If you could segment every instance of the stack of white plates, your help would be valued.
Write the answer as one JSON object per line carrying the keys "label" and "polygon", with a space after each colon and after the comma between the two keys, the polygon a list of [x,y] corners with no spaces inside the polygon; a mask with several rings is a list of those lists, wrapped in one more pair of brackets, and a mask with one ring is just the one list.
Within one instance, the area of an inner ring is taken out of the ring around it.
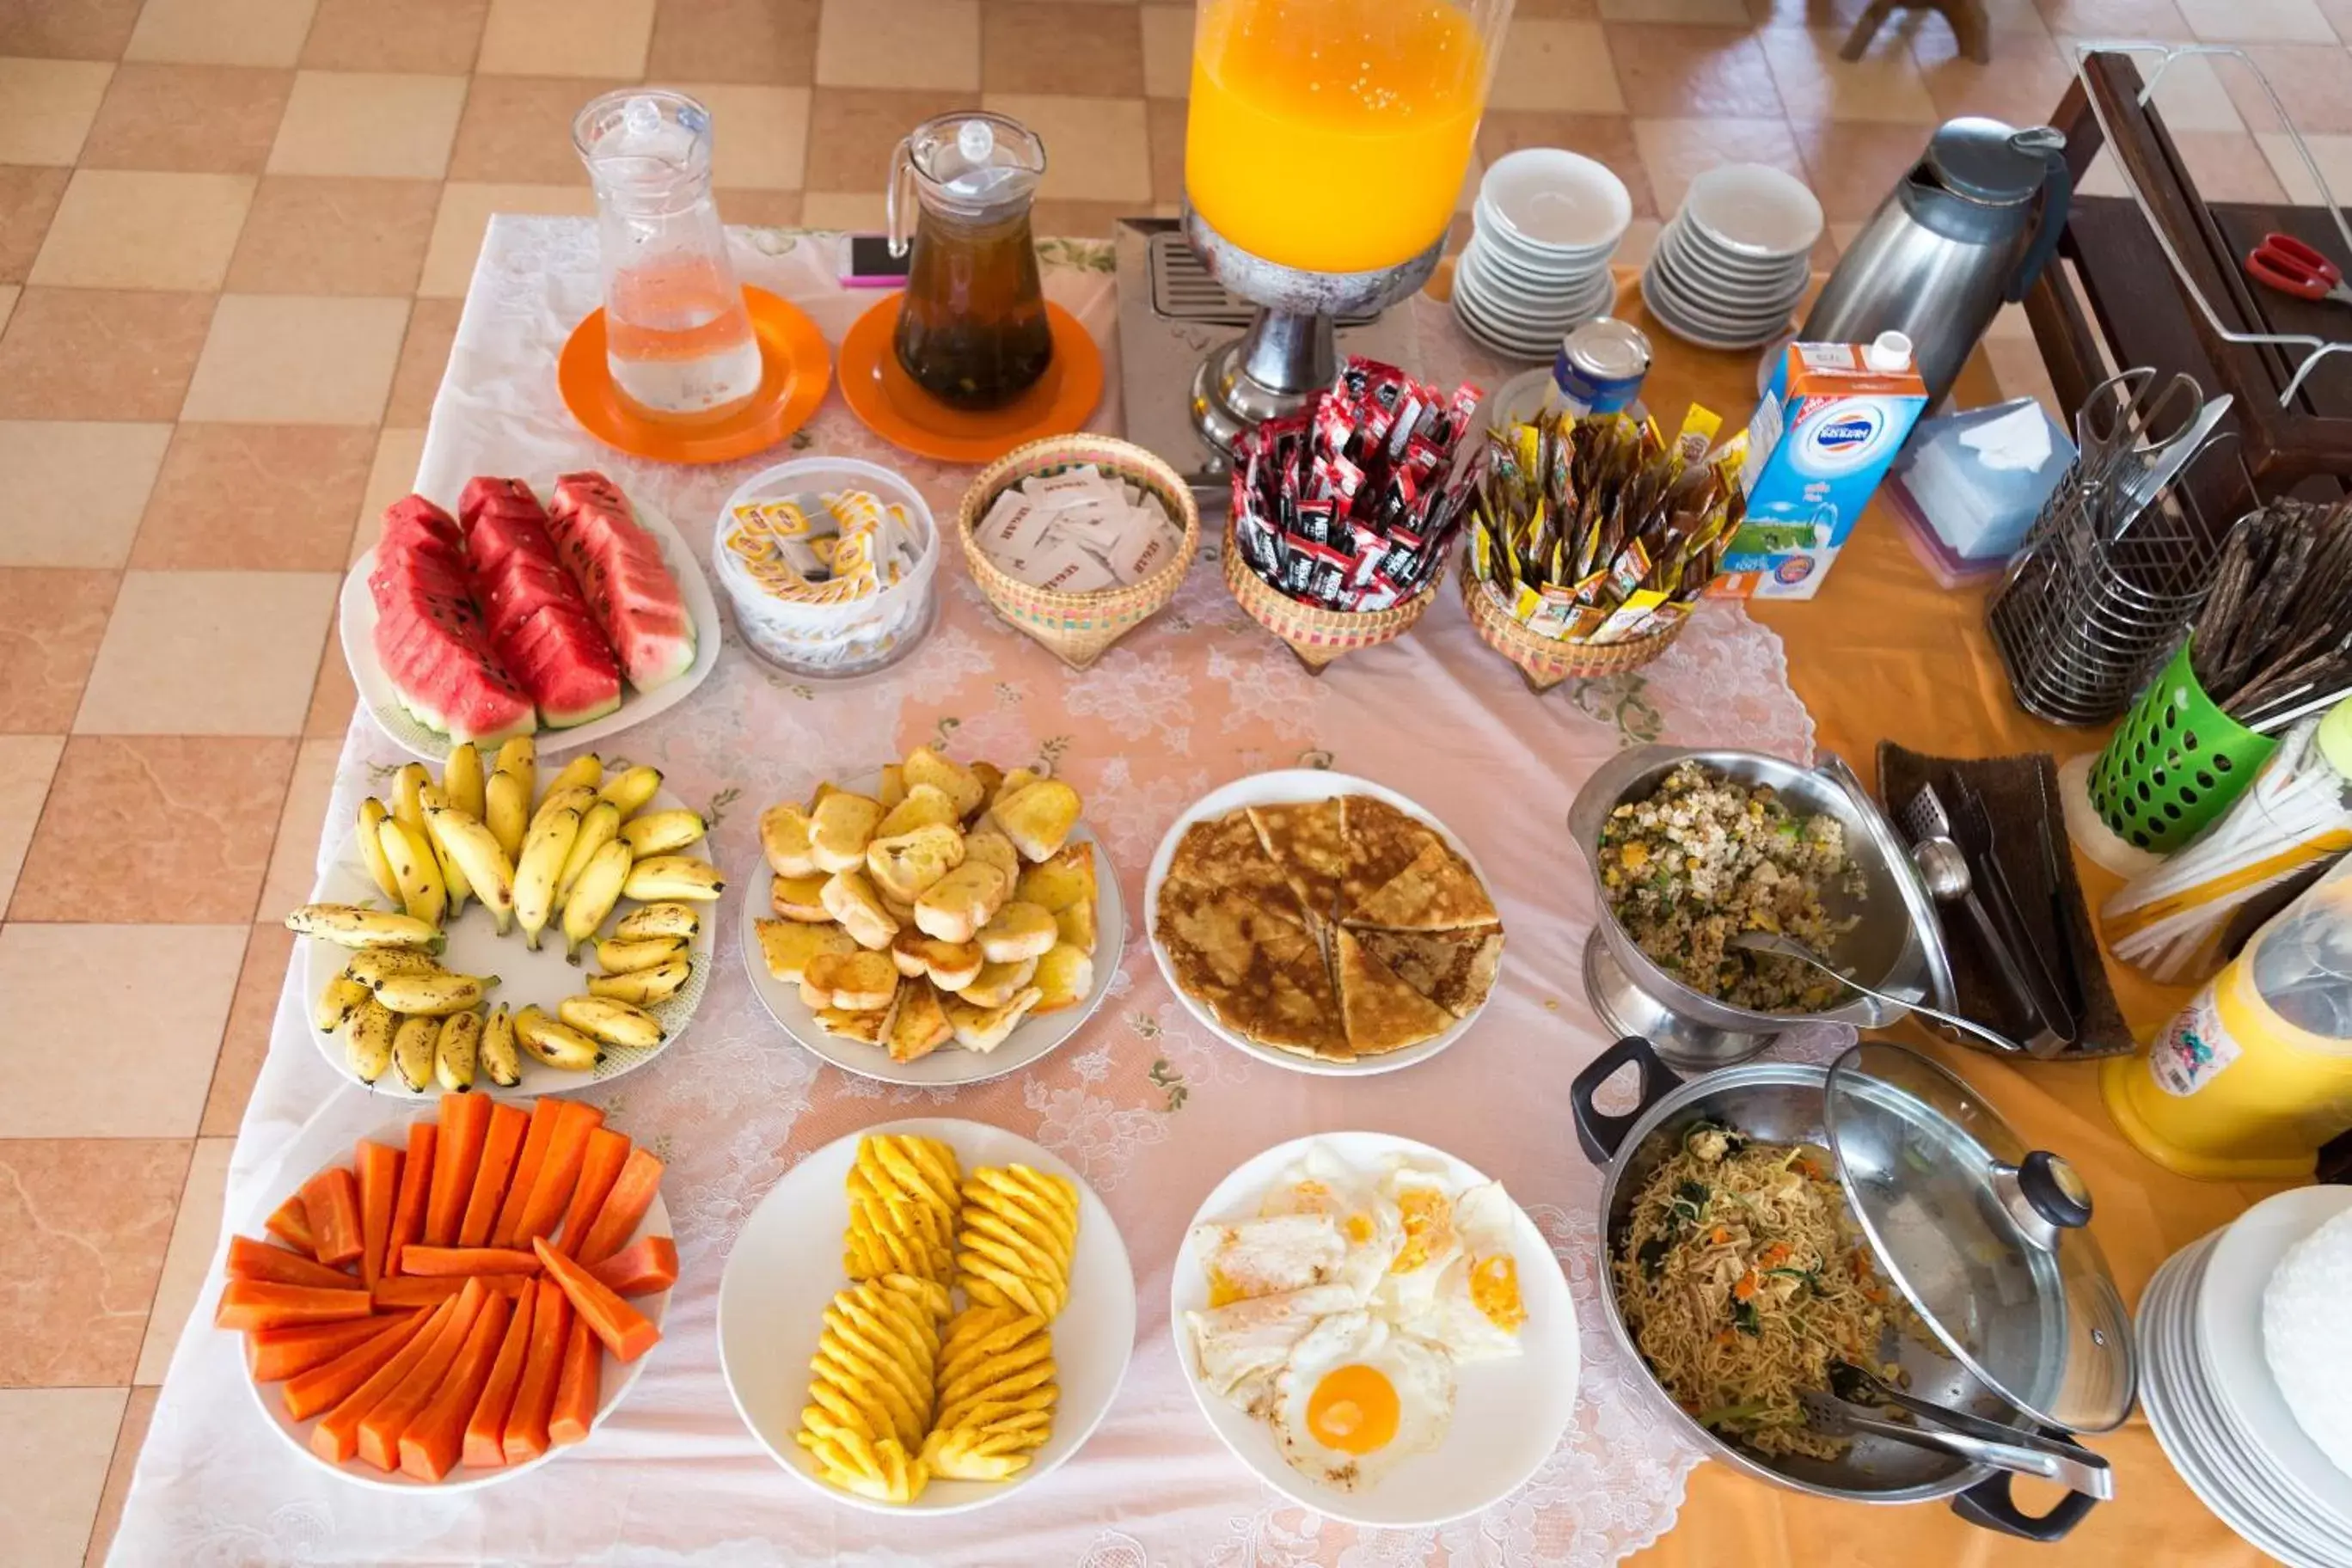
{"label": "stack of white plates", "polygon": [[1811,250],[1824,221],[1819,202],[1800,180],[1764,165],[1731,164],[1710,169],[1692,181],[1681,209],[1662,232],[1640,286],[1652,315],[1675,334],[1706,348],[1737,349],[1759,346],[1781,335],[1807,285]]}
{"label": "stack of white plates", "polygon": [[2141,1401],[2165,1454],[2199,1498],[2240,1537],[2293,1568],[2342,1568],[2352,1563],[2352,1477],[2333,1464],[2295,1421],[2263,1354],[2263,1292],[2287,1248],[2352,1204],[2352,1188],[2320,1185],[2279,1194],[2167,1261],[2151,1280],[2138,1306],[2137,1332],[2142,1359]]}
{"label": "stack of white plates", "polygon": [[1632,204],[1626,186],[1604,164],[1560,149],[1527,149],[1506,155],[1486,168],[1474,211],[1474,236],[1457,263],[1452,296],[1457,319],[1475,340],[1506,357],[1550,361],[1569,330],[1611,312],[1616,291],[1608,264],[1631,220]]}

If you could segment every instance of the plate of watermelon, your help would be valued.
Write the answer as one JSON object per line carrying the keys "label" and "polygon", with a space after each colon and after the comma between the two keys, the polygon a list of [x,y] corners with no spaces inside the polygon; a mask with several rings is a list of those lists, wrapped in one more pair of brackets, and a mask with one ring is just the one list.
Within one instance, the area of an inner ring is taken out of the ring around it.
{"label": "plate of watermelon", "polygon": [[597,1108],[551,1097],[526,1106],[450,1093],[435,1108],[383,1126],[354,1146],[315,1133],[299,1137],[278,1168],[305,1177],[289,1195],[281,1180],[226,1248],[215,1326],[242,1332],[254,1395],[268,1424],[303,1456],[353,1483],[391,1491],[472,1489],[513,1479],[582,1440],[627,1396],[660,1334],[678,1267],[667,1211],[659,1193],[664,1162],[604,1123]]}
{"label": "plate of watermelon", "polygon": [[522,479],[477,477],[465,487],[455,516],[423,495],[409,495],[386,509],[381,537],[348,574],[340,602],[342,645],[362,706],[386,735],[415,755],[438,761],[463,740],[491,746],[514,735],[535,734],[549,747],[587,744],[648,719],[682,700],[710,671],[720,649],[720,620],[708,580],[677,530],[660,512],[634,501],[600,472],[563,474],[541,493]]}

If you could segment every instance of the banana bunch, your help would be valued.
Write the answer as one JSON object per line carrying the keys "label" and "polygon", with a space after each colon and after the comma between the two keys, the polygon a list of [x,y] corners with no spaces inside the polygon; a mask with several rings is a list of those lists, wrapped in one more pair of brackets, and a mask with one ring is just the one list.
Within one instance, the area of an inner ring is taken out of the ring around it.
{"label": "banana bunch", "polygon": [[420,1093],[436,1084],[454,1093],[472,1087],[478,1068],[502,1087],[520,1081],[509,1028],[503,1048],[493,1039],[503,1005],[487,1025],[480,1010],[488,992],[499,984],[497,976],[478,976],[448,972],[420,948],[377,947],[361,950],[324,985],[314,1010],[313,1024],[320,1032],[341,1037],[349,1067],[361,1080],[373,1085],[392,1070],[405,1088]]}

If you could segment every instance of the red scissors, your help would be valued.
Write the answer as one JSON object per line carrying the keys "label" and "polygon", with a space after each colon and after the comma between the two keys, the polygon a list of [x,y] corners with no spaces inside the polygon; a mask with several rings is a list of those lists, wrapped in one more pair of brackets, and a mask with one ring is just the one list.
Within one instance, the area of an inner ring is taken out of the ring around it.
{"label": "red scissors", "polygon": [[2313,247],[2285,233],[2271,232],[2246,257],[2245,270],[2253,279],[2278,291],[2310,300],[2330,300],[2352,305],[2352,289],[2345,287],[2343,271]]}

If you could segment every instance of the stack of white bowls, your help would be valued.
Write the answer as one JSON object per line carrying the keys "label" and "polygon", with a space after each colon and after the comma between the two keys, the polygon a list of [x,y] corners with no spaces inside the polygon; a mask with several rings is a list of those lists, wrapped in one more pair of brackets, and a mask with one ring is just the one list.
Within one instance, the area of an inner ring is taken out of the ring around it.
{"label": "stack of white bowls", "polygon": [[[2137,1320],[2142,1404],[2162,1448],[2193,1492],[2240,1537],[2293,1568],[2340,1568],[2352,1562],[2352,1476],[2306,1435],[2282,1392],[2282,1376],[2294,1376],[2320,1391],[2343,1380],[2343,1349],[2326,1364],[2278,1369],[2265,1348],[2264,1295],[2287,1250],[2352,1205],[2352,1187],[2318,1185],[2284,1192],[2255,1206],[2231,1225],[2183,1249],[2158,1269],[2140,1300]],[[2334,1309],[2352,1316],[2352,1305],[2338,1300]]]}
{"label": "stack of white bowls", "polygon": [[1452,298],[1458,321],[1475,340],[1505,357],[1549,362],[1569,330],[1612,311],[1616,288],[1608,265],[1632,218],[1632,201],[1626,186],[1605,165],[1561,149],[1526,149],[1497,159],[1484,174],[1474,212],[1474,236],[1457,262]]}
{"label": "stack of white bowls", "polygon": [[1824,224],[1821,205],[1801,181],[1769,165],[1730,164],[1710,169],[1692,181],[1681,208],[1663,231],[1641,281],[1643,300],[1658,321],[1676,335],[1701,346],[1729,350],[1759,346],[1782,335],[1808,284],[1811,253]]}

